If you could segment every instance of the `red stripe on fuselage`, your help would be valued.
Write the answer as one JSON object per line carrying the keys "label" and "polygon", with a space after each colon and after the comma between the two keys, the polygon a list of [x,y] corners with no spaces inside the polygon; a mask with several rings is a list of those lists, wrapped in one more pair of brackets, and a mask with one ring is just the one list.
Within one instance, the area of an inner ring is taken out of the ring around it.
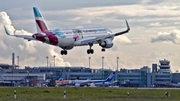
{"label": "red stripe on fuselage", "polygon": [[48,36],[50,44],[54,45],[58,45],[58,39],[56,35],[54,33],[50,32],[46,32],[44,33]]}
{"label": "red stripe on fuselage", "polygon": [[35,38],[40,41],[42,42],[46,42],[47,41],[48,42],[45,38],[46,37],[48,37],[49,40],[49,44],[54,45],[58,45],[58,39],[56,35],[55,35],[51,32],[45,32],[46,36],[44,36],[40,33],[38,33],[34,34]]}
{"label": "red stripe on fuselage", "polygon": [[37,34],[34,34],[35,38],[40,41],[43,42],[47,41],[46,40],[43,36],[43,35],[39,33],[35,33]]}
{"label": "red stripe on fuselage", "polygon": [[38,25],[41,31],[44,32],[48,30],[44,22],[40,20],[36,20],[36,22]]}

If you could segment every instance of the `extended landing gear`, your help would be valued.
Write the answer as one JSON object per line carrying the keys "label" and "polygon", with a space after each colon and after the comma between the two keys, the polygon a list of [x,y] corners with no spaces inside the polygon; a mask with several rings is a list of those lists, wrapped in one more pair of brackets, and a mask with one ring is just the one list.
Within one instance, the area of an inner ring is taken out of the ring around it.
{"label": "extended landing gear", "polygon": [[87,52],[87,54],[93,54],[94,52],[94,50],[92,49],[88,49]]}
{"label": "extended landing gear", "polygon": [[105,49],[103,48],[100,50],[103,52],[105,52]]}
{"label": "extended landing gear", "polygon": [[94,50],[90,48],[94,45],[91,43],[89,43],[90,49],[87,50],[87,54],[93,54],[94,52]]}
{"label": "extended landing gear", "polygon": [[61,50],[60,54],[61,52],[61,55],[67,55],[67,50]]}

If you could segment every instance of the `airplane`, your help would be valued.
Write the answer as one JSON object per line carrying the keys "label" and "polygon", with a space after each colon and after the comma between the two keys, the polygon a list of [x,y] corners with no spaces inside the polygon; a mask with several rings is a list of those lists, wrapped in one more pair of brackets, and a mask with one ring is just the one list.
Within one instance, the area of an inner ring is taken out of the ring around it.
{"label": "airplane", "polygon": [[37,7],[33,7],[33,11],[34,13],[37,31],[38,32],[32,35],[16,35],[15,32],[12,34],[9,33],[7,28],[4,25],[4,27],[6,34],[12,36],[25,39],[29,41],[34,40],[38,41],[63,48],[62,49],[60,53],[62,54],[60,55],[67,55],[67,50],[70,50],[77,46],[85,46],[89,45],[89,49],[87,49],[87,54],[93,54],[94,52],[94,50],[92,48],[93,44],[98,44],[102,47],[101,51],[105,53],[105,49],[110,48],[112,47],[114,43],[113,42],[114,37],[124,34],[129,32],[130,28],[128,23],[126,19],[125,23],[126,22],[127,29],[123,31],[116,33],[112,33],[109,29],[101,27],[87,28],[79,28],[71,29],[59,30],[61,29],[50,30],[45,22],[45,21],[42,15]]}
{"label": "airplane", "polygon": [[[65,79],[61,76],[58,80],[55,80],[56,86],[63,86],[70,85],[74,85],[74,80],[63,80]],[[87,80],[90,80],[92,78],[88,77]],[[79,80],[79,77],[77,77],[76,80]]]}
{"label": "airplane", "polygon": [[104,85],[115,83],[113,80],[114,76],[115,76],[115,72],[112,72],[111,75],[110,75],[104,80],[87,80],[89,79],[85,80],[76,80],[72,81],[76,88],[77,87],[78,87],[86,85],[90,86],[101,85],[106,84]]}

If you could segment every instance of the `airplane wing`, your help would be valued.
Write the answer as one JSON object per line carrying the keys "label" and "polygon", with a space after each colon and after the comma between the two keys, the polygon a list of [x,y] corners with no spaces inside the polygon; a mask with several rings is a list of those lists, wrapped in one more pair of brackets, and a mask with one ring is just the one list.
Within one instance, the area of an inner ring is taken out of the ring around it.
{"label": "airplane wing", "polygon": [[10,35],[6,27],[4,25],[4,29],[7,35],[11,36],[15,36],[16,37],[25,39],[29,41],[33,40],[37,40],[34,38],[30,35],[15,35],[15,33],[12,35],[11,33]]}
{"label": "airplane wing", "polygon": [[85,45],[89,43],[93,43],[98,42],[98,43],[102,41],[103,40],[110,38],[112,38],[116,36],[124,34],[129,32],[130,28],[128,23],[126,19],[126,23],[127,29],[124,31],[113,34],[107,35],[109,36],[97,37],[99,38],[95,37],[94,38],[81,41],[81,45]]}

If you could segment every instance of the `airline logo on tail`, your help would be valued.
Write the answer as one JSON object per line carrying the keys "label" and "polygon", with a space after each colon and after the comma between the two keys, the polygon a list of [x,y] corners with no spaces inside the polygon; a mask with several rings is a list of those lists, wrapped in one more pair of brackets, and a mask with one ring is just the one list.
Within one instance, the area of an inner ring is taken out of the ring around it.
{"label": "airline logo on tail", "polygon": [[33,11],[34,13],[35,19],[37,26],[38,33],[39,32],[43,32],[48,31],[48,29],[42,16],[40,12],[37,7],[33,7]]}
{"label": "airline logo on tail", "polygon": [[115,72],[111,73],[111,75],[104,81],[108,82],[112,81],[115,75]]}

